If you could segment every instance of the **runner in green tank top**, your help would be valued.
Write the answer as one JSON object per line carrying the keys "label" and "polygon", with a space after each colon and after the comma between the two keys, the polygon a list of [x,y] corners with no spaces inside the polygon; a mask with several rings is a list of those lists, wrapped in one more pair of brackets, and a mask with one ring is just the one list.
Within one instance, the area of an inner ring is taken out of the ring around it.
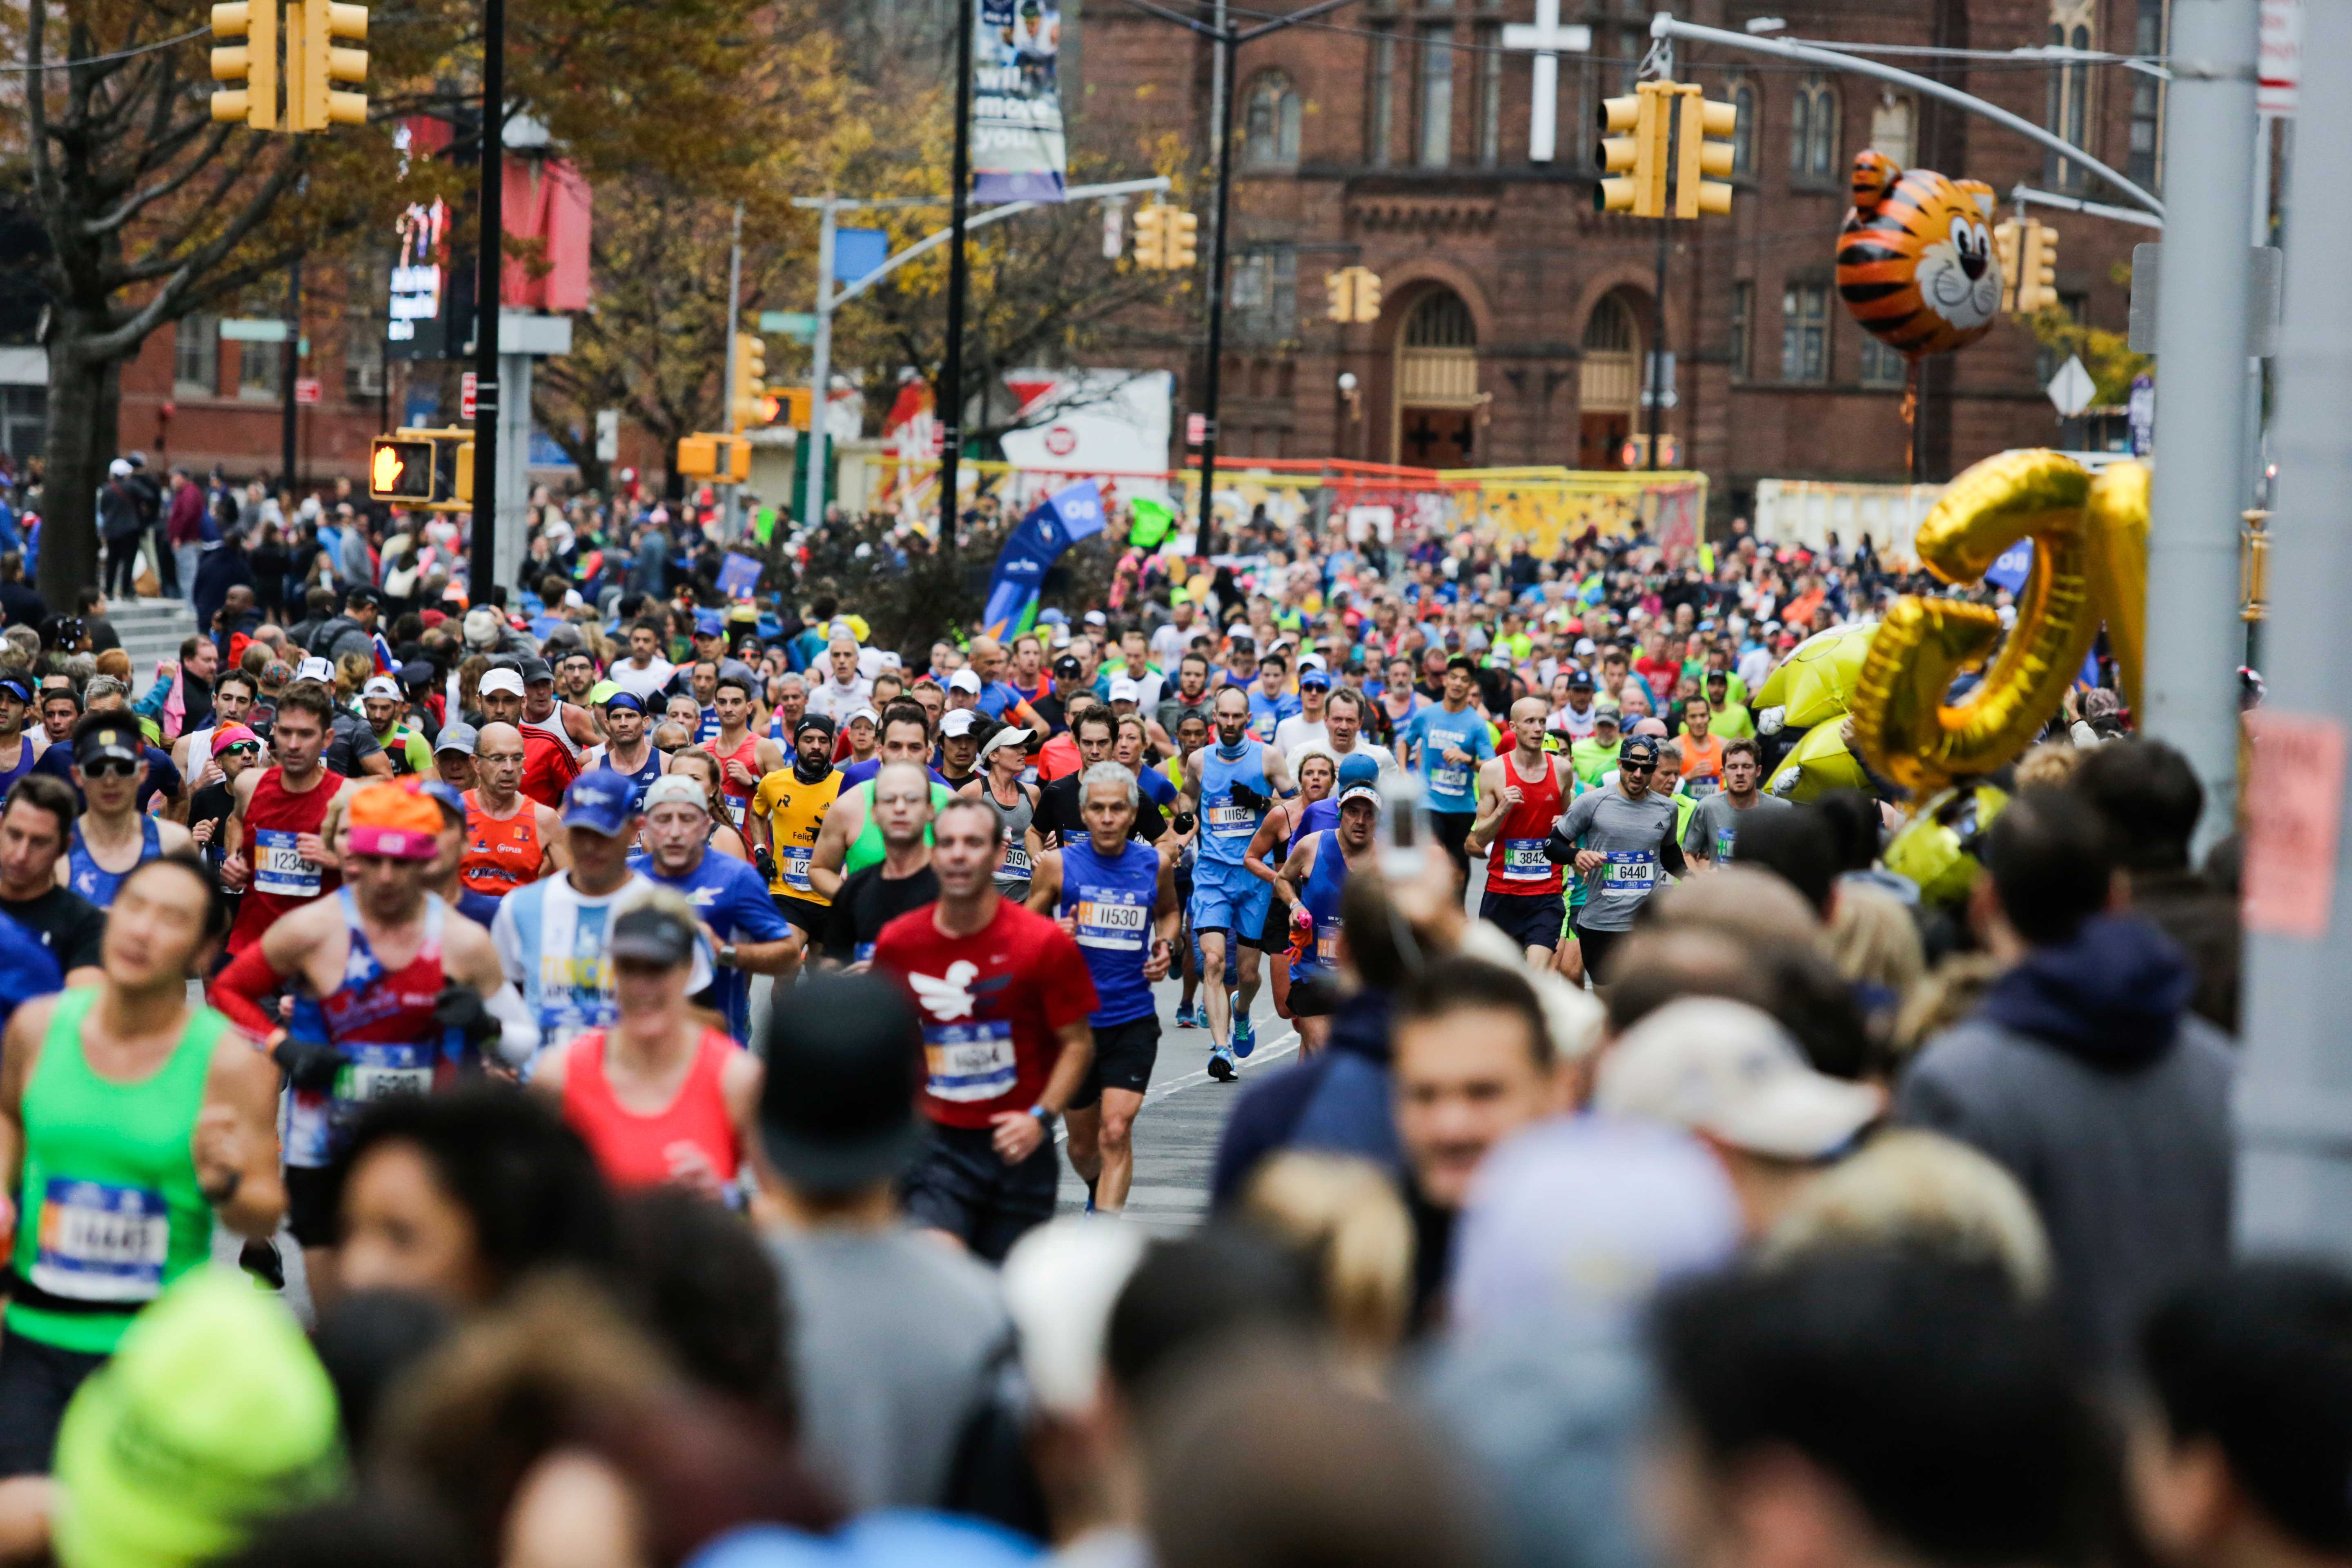
{"label": "runner in green tank top", "polygon": [[47,1471],[58,1422],[76,1386],[112,1352],[138,1310],[180,1276],[207,1262],[215,1217],[248,1237],[273,1235],[285,1208],[275,1129],[278,1080],[276,1067],[212,1009],[188,1004],[186,987],[227,932],[228,910],[208,872],[190,857],[173,854],[142,864],[119,885],[101,949],[102,984],[25,1004],[8,1023],[0,1073],[0,1236],[6,1236],[13,1282],[0,1344],[0,1477]]}
{"label": "runner in green tank top", "polygon": [[[813,852],[810,874],[812,887],[827,899],[835,898],[848,875],[884,859],[881,834],[872,820],[873,784],[870,779],[841,794],[828,809]],[[928,718],[920,704],[893,701],[885,716],[878,758],[882,764],[904,762],[928,768],[932,746]],[[955,797],[951,790],[932,780],[934,811]],[[929,829],[926,827],[926,843],[930,842]]]}

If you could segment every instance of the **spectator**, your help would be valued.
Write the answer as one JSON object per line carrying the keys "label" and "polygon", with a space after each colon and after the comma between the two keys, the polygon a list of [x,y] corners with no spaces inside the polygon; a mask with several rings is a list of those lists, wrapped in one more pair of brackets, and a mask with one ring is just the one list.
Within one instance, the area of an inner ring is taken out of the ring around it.
{"label": "spectator", "polygon": [[2131,908],[2167,932],[2187,955],[2198,976],[2190,1008],[2200,1016],[2233,1036],[2240,1028],[2241,942],[2238,899],[2190,867],[2190,845],[2205,800],[2196,773],[2178,750],[2160,741],[2126,737],[2090,750],[2074,773],[2070,786],[2096,810],[2108,827],[2115,851],[2128,881]]}

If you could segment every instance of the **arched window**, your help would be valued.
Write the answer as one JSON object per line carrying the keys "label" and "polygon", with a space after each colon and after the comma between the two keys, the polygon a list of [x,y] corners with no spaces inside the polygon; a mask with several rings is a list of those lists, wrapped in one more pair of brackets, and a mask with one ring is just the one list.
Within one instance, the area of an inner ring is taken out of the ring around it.
{"label": "arched window", "polygon": [[1254,79],[1246,97],[1244,158],[1247,164],[1262,166],[1296,164],[1299,156],[1301,100],[1287,75],[1278,70],[1267,70]]}
{"label": "arched window", "polygon": [[1425,297],[1414,309],[1404,328],[1403,346],[1409,349],[1468,349],[1476,347],[1475,323],[1465,300],[1450,290],[1440,289]]}
{"label": "arched window", "polygon": [[1613,293],[1601,299],[1588,321],[1581,338],[1580,402],[1584,412],[1631,412],[1636,405],[1643,376],[1641,331],[1633,307],[1622,295]]}
{"label": "arched window", "polygon": [[1915,102],[1909,96],[1884,89],[1873,109],[1869,146],[1905,169],[1913,165],[1916,153],[1916,111]]}
{"label": "arched window", "polygon": [[1793,100],[1790,150],[1792,174],[1803,181],[1826,181],[1832,178],[1838,153],[1839,109],[1835,89],[1822,78],[1807,78],[1798,85]]}
{"label": "arched window", "polygon": [[1742,77],[1736,79],[1731,94],[1731,100],[1735,108],[1736,119],[1732,139],[1733,152],[1733,172],[1735,175],[1747,175],[1755,173],[1754,141],[1759,100],[1756,85]]}

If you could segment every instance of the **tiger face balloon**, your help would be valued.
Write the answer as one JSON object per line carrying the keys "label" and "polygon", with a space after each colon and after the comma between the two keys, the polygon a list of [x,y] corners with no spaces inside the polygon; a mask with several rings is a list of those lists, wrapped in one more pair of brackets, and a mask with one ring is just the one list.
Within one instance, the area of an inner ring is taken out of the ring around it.
{"label": "tiger face balloon", "polygon": [[1850,313],[1865,330],[1912,359],[1955,351],[1984,336],[1999,313],[2003,281],[1987,221],[1993,193],[1982,181],[1954,181],[1931,170],[1902,170],[1876,151],[1864,151],[1855,160],[1852,181],[1854,205],[1843,223],[1836,257],[1836,283]]}

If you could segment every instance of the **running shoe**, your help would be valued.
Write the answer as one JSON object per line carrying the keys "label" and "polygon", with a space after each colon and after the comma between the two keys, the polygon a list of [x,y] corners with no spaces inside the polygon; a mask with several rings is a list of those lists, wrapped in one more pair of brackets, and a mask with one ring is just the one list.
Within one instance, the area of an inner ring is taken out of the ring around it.
{"label": "running shoe", "polygon": [[1234,1081],[1238,1076],[1233,1052],[1228,1048],[1219,1047],[1212,1050],[1207,1070],[1212,1078],[1222,1082]]}
{"label": "running shoe", "polygon": [[1232,1045],[1233,1054],[1239,1058],[1248,1058],[1254,1052],[1257,1044],[1253,1023],[1245,1019],[1236,1019],[1233,1031]]}
{"label": "running shoe", "polygon": [[261,1286],[273,1292],[282,1292],[287,1285],[283,1258],[274,1242],[268,1238],[252,1238],[246,1240],[240,1251],[239,1266]]}
{"label": "running shoe", "polygon": [[1174,1027],[1181,1029],[1201,1026],[1203,1021],[1202,1015],[1203,1009],[1195,1008],[1180,1005],[1174,1016]]}

